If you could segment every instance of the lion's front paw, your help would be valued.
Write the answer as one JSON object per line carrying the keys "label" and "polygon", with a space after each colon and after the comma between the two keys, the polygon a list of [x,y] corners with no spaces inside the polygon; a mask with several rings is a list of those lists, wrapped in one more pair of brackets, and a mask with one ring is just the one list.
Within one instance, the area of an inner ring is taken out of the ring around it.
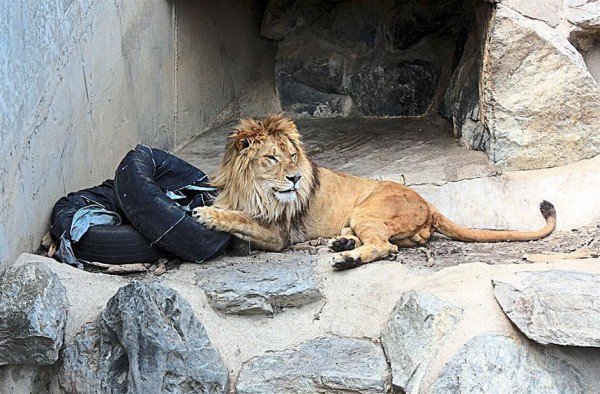
{"label": "lion's front paw", "polygon": [[331,250],[335,252],[339,252],[351,250],[355,249],[357,247],[361,246],[361,243],[358,237],[352,236],[340,236],[332,239],[328,242],[328,246]]}
{"label": "lion's front paw", "polygon": [[211,207],[196,207],[192,212],[192,217],[197,221],[202,224],[207,228],[213,230],[222,231],[226,231],[224,224],[221,219],[219,209]]}

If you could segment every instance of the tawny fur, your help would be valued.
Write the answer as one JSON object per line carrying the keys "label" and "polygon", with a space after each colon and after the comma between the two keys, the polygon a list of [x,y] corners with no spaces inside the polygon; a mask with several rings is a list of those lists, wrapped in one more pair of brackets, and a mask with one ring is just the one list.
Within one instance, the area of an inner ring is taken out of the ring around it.
{"label": "tawny fur", "polygon": [[547,224],[538,231],[512,231],[467,229],[452,222],[410,188],[391,182],[361,178],[317,167],[308,159],[294,122],[280,115],[271,115],[263,120],[243,119],[229,137],[219,173],[212,183],[221,191],[213,207],[199,207],[192,214],[198,221],[216,230],[229,232],[261,249],[278,252],[292,244],[322,237],[334,237],[330,245],[334,250],[343,251],[331,255],[331,262],[335,269],[349,268],[376,260],[397,252],[399,247],[407,247],[424,244],[436,230],[452,239],[473,242],[525,241],[543,238],[553,231],[557,219],[553,205],[544,201],[540,207]]}

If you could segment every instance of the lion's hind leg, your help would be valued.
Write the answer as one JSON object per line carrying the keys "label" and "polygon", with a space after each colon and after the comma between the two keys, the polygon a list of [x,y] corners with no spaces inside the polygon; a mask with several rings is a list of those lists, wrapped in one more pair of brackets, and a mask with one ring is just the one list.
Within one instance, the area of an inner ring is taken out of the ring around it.
{"label": "lion's hind leg", "polygon": [[428,223],[430,214],[428,204],[413,191],[393,183],[383,182],[365,200],[351,212],[349,222],[351,230],[363,245],[352,250],[346,250],[333,254],[331,258],[331,265],[338,270],[346,269],[387,257],[398,252],[398,246],[411,246],[425,241],[421,235],[428,239]]}
{"label": "lion's hind leg", "polygon": [[351,230],[360,241],[362,245],[351,250],[346,250],[332,255],[331,260],[332,267],[337,270],[343,270],[348,269],[383,258],[398,252],[398,247],[389,242],[391,234],[391,230],[384,219],[378,215],[367,214],[369,210],[359,206],[352,214],[350,222],[351,226]]}
{"label": "lion's hind leg", "polygon": [[357,267],[357,266],[377,260],[398,252],[398,247],[388,242],[379,242],[375,243],[367,243],[357,248],[352,250],[334,254],[332,257],[331,264],[334,269],[339,270],[343,270]]}

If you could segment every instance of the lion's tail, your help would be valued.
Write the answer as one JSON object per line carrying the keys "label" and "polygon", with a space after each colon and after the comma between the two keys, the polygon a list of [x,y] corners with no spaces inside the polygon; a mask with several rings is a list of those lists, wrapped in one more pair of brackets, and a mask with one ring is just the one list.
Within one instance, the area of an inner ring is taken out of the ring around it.
{"label": "lion's tail", "polygon": [[547,236],[554,230],[556,223],[556,213],[555,208],[552,203],[544,200],[540,205],[540,210],[542,215],[546,221],[546,225],[542,228],[536,231],[522,231],[488,230],[472,229],[461,226],[451,221],[436,210],[433,215],[435,229],[447,236],[455,240],[470,242],[498,242],[538,240]]}

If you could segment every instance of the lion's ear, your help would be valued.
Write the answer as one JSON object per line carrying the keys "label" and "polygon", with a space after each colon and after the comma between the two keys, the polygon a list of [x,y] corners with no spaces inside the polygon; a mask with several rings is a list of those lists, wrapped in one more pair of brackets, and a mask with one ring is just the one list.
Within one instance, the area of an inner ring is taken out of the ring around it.
{"label": "lion's ear", "polygon": [[251,143],[249,139],[247,138],[238,138],[236,142],[236,147],[238,151],[239,152],[249,147]]}

